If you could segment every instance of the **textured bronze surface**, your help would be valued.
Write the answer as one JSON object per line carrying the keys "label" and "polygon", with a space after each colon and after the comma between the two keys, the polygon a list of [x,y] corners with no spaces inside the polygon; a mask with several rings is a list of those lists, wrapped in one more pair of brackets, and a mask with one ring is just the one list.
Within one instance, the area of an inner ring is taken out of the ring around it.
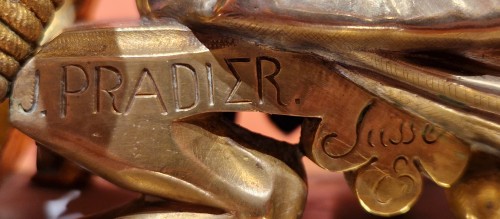
{"label": "textured bronze surface", "polygon": [[457,218],[477,218],[492,219],[500,217],[500,160],[497,156],[482,152],[474,152],[471,157],[471,161],[467,170],[462,178],[451,188],[447,190],[447,194],[451,208],[453,209],[456,214]]}
{"label": "textured bronze surface", "polygon": [[23,4],[27,6],[40,20],[43,24],[49,22],[55,12],[55,7],[58,5],[54,5],[54,3],[50,0],[35,0],[37,1],[29,0],[20,0]]}
{"label": "textured bronze surface", "polygon": [[[8,0],[0,1],[0,81],[5,79],[12,80],[14,79],[19,69],[25,61],[34,51],[43,36],[45,28],[55,12],[55,8],[57,8],[65,1],[61,0]],[[0,102],[5,99],[8,88],[0,85]]]}
{"label": "textured bronze surface", "polygon": [[[33,89],[15,89],[12,99],[11,121],[20,128],[45,145],[66,157],[78,162],[94,172],[126,188],[150,194],[219,208],[241,215],[272,215],[285,218],[296,217],[301,213],[305,198],[305,185],[297,147],[255,135],[211,115],[201,115],[197,121],[172,122],[202,112],[219,111],[211,103],[224,106],[235,81],[234,76],[227,74],[203,45],[199,43],[187,29],[179,25],[161,26],[93,29],[66,32],[44,48],[23,70],[15,86]],[[84,37],[76,48],[65,42]],[[59,81],[64,78],[64,88],[54,86],[54,80]],[[208,85],[213,82],[214,88],[211,98]],[[101,40],[97,45],[92,36],[99,36]],[[228,164],[220,161],[230,162],[235,168],[225,168]],[[216,93],[215,83],[219,83],[217,89],[225,89]],[[240,104],[227,104],[237,109]],[[273,202],[272,209],[265,207]],[[252,106],[244,103],[245,109]],[[52,71],[55,66],[60,70]],[[209,77],[212,72],[213,81]],[[219,154],[223,156],[207,156]],[[235,100],[241,95],[237,94]]]}
{"label": "textured bronze surface", "polygon": [[[368,18],[366,22],[351,23],[319,22],[319,17],[325,20],[334,20],[337,16],[336,11],[319,15],[317,19],[310,20],[314,15],[310,13],[302,13],[313,8],[328,7],[331,3],[303,0],[290,16],[285,9],[267,10],[278,6],[276,1],[210,1],[203,4],[198,1],[191,1],[181,4],[163,0],[140,1],[141,13],[152,18],[165,17],[174,17],[190,27],[199,35],[209,35],[213,30],[261,44],[265,44],[279,50],[313,53],[325,60],[339,64],[337,68],[343,76],[389,102],[414,114],[425,118],[451,131],[470,144],[479,144],[500,149],[500,108],[498,69],[498,57],[500,45],[500,28],[498,22],[498,3],[487,1],[476,2],[478,7],[486,6],[481,15],[493,24],[484,26],[480,17],[468,17],[466,13],[446,14],[447,22],[442,22],[445,28],[430,24],[423,27],[408,24],[410,18],[400,15],[381,23]],[[429,18],[424,12],[415,9],[414,14],[422,19]],[[456,2],[449,0],[441,0],[441,4]],[[461,24],[465,22],[468,26],[454,26],[457,22]],[[454,11],[451,7],[437,10]],[[383,10],[375,7],[370,10]]]}
{"label": "textured bronze surface", "polygon": [[[338,1],[284,0],[268,1],[178,0],[137,0],[142,15],[154,20],[113,25],[79,26],[66,31],[45,45],[20,71],[12,90],[10,116],[13,124],[49,149],[124,188],[140,192],[149,197],[98,217],[125,216],[137,218],[142,216],[212,218],[296,218],[301,216],[307,192],[301,159],[304,154],[320,166],[332,171],[343,171],[365,210],[385,216],[403,214],[414,204],[422,190],[422,174],[444,188],[458,181],[449,191],[450,202],[459,216],[478,215],[497,215],[498,169],[496,163],[500,149],[500,88],[499,84],[500,10],[497,1],[452,0],[422,1],[421,5],[409,0]],[[250,132],[225,119],[222,112],[258,111],[270,114],[304,117],[299,145],[291,145]],[[10,78],[14,76],[25,51],[16,50],[24,45],[22,40],[32,42],[25,26],[33,16],[45,16],[36,11],[40,5],[16,2],[0,6],[19,14],[20,21],[1,13],[1,21],[9,21],[3,38],[12,43],[0,45],[0,70],[3,75]],[[464,177],[460,178],[467,167],[471,149],[482,151],[493,162],[474,158]],[[0,78],[0,94],[6,90],[7,80]],[[480,203],[470,207],[471,200]],[[20,34],[20,41],[11,33]],[[32,10],[25,13],[21,6]]]}
{"label": "textured bronze surface", "polygon": [[[464,143],[440,127],[395,108],[341,76],[335,65],[309,55],[275,50],[244,40],[214,34],[201,39],[206,44],[201,44],[189,30],[179,24],[162,22],[121,28],[98,27],[69,30],[44,47],[23,69],[15,85],[12,98],[11,119],[16,126],[51,149],[113,182],[126,188],[157,196],[214,207],[243,216],[271,216],[275,218],[287,218],[300,216],[305,197],[304,173],[301,167],[299,147],[304,148],[308,156],[322,166],[335,171],[355,171],[355,189],[362,203],[372,212],[387,215],[406,211],[421,193],[421,170],[441,186],[448,186],[459,177],[467,162],[469,149]],[[254,134],[225,121],[218,116],[218,112],[233,112],[252,111],[307,117],[300,146],[293,146]]]}
{"label": "textured bronze surface", "polygon": [[[73,23],[72,15],[66,11],[71,11],[73,4],[73,0],[68,0],[63,10],[58,11],[56,21],[51,21],[56,9],[64,2],[62,1],[38,0],[37,1],[27,0],[18,0],[14,1],[0,1],[0,102],[4,101],[9,92],[10,85],[10,81],[14,79],[19,69],[24,63],[24,61],[32,56],[36,48],[43,40],[47,41],[54,35],[59,33],[63,27],[67,26]],[[13,167],[22,153],[25,153],[25,149],[15,143],[21,142],[16,139],[10,139],[1,142],[0,151],[0,179],[12,172]],[[62,181],[68,183],[68,177],[74,174],[82,171],[75,169],[76,172],[72,173],[66,171],[62,174],[50,177],[46,176],[42,176],[42,171],[37,175],[37,179],[44,179],[49,178],[52,180],[58,177]],[[8,138],[11,132],[1,131],[1,138]],[[10,128],[10,125],[6,123],[1,123],[2,128]],[[41,26],[47,27],[50,21],[50,26],[45,33]],[[62,166],[74,166],[71,162],[65,161],[69,163]]]}
{"label": "textured bronze surface", "polygon": [[0,14],[0,18],[3,22],[7,24],[22,37],[32,43],[36,42],[43,34],[43,25],[39,18],[37,17],[35,13],[31,11],[29,7],[20,1],[0,1],[0,7],[2,10]]}
{"label": "textured bronze surface", "polygon": [[417,1],[405,0],[394,1],[390,0],[270,0],[191,0],[180,2],[173,0],[137,0],[139,9],[147,14],[151,12],[160,17],[182,16],[191,18],[195,21],[200,15],[208,20],[212,18],[214,13],[224,16],[228,15],[234,18],[250,16],[259,17],[270,21],[281,20],[295,21],[316,24],[354,26],[376,26],[395,27],[393,26],[431,29],[442,28],[446,29],[460,27],[481,27],[499,24],[500,4],[497,0],[424,0]]}
{"label": "textured bronze surface", "polygon": [[[265,45],[276,50],[303,53],[311,53],[331,64],[331,69],[376,96],[387,101],[391,105],[448,131],[469,145],[491,153],[497,160],[500,147],[500,81],[498,74],[500,67],[498,62],[500,43],[500,10],[497,1],[464,1],[444,0],[428,2],[400,1],[315,1],[305,0],[289,1],[285,0],[269,1],[192,1],[181,3],[165,0],[138,0],[138,6],[142,14],[153,19],[168,17],[175,18],[192,29],[200,40],[209,47],[211,36],[221,33],[226,36],[247,41],[259,45]],[[377,182],[376,186],[386,194],[393,194],[385,196],[369,191],[370,185],[360,185],[358,171],[348,174],[351,184],[356,187],[358,196],[366,209],[378,214],[388,215],[406,211],[412,199],[396,199],[394,194],[411,194],[411,187],[399,169],[410,162],[419,165],[419,161],[408,162],[403,156],[390,163],[400,182],[386,186],[388,172],[375,167],[375,174],[365,174],[366,182]],[[332,170],[338,170],[343,165],[327,159],[318,159],[318,154],[331,158],[336,158],[342,155],[355,154],[367,160],[371,157],[377,158],[376,163],[381,163],[392,153],[385,151],[378,153],[371,151],[367,154],[356,151],[356,146],[363,143],[363,139],[358,137],[366,120],[365,113],[373,110],[369,103],[363,110],[357,121],[351,121],[355,133],[351,144],[337,140],[343,138],[336,131],[324,138],[321,144],[324,150],[313,150],[307,154],[320,165]],[[386,124],[368,131],[367,136],[368,145],[376,148],[377,142],[383,148],[404,143],[405,118],[399,128],[399,139],[388,138]],[[424,135],[434,129],[427,125],[416,132]],[[358,164],[346,156],[339,160],[350,165]],[[499,180],[490,177],[482,182],[497,185]],[[434,152],[419,146],[423,154],[433,156]],[[387,111],[376,112],[378,124]],[[306,127],[322,128],[321,125],[305,123]],[[415,131],[412,122],[407,130]],[[330,145],[331,151],[325,150],[325,145]],[[500,188],[493,186],[493,191],[499,192]],[[424,137],[423,142],[428,143],[432,142]],[[393,151],[396,157],[403,153]],[[434,162],[441,159],[427,158]]]}

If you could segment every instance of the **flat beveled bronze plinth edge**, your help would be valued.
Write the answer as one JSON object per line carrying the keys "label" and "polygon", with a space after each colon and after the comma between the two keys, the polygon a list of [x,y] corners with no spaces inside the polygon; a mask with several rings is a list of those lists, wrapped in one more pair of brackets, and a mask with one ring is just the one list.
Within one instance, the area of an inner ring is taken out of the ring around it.
{"label": "flat beveled bronze plinth edge", "polygon": [[[138,0],[139,12],[152,20],[124,25],[79,26],[66,31],[48,43],[22,68],[12,89],[10,119],[15,126],[49,149],[121,187],[152,196],[218,209],[223,213],[213,216],[200,212],[199,217],[274,218],[294,218],[302,216],[307,190],[301,156],[306,156],[320,166],[332,171],[342,171],[365,209],[374,214],[388,216],[405,213],[414,205],[422,190],[422,175],[446,189],[457,182],[448,195],[458,215],[495,215],[494,196],[483,197],[484,205],[462,211],[466,198],[460,195],[466,186],[479,187],[485,191],[498,191],[498,168],[490,168],[489,174],[477,174],[475,159],[466,167],[472,152],[483,151],[497,160],[500,147],[500,108],[498,84],[500,30],[497,19],[486,20],[499,14],[496,10],[484,16],[462,10],[464,17],[445,19],[449,13],[445,9],[426,19],[401,16],[390,21],[383,19],[360,19],[362,11],[350,11],[356,16],[341,16],[330,13],[318,14],[317,10],[327,6],[318,3],[291,5],[266,1],[210,1],[203,4],[199,1]],[[226,120],[220,113],[247,111],[304,117],[300,144],[292,145],[253,133]],[[182,217],[187,215],[165,211],[156,214]],[[154,213],[137,211],[129,216],[136,217]],[[471,176],[483,179],[478,183],[470,180]]]}

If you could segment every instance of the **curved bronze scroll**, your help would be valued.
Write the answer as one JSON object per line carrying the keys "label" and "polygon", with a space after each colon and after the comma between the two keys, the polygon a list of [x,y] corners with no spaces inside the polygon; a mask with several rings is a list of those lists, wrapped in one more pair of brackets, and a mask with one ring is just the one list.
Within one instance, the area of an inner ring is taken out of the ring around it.
{"label": "curved bronze scroll", "polygon": [[[177,19],[188,27],[171,20],[144,21],[118,26],[81,26],[65,32],[46,45],[21,70],[12,91],[11,118],[14,125],[51,149],[116,184],[145,194],[209,207],[228,216],[243,218],[256,217],[290,218],[301,217],[306,194],[305,174],[300,161],[302,153],[322,167],[335,171],[349,172],[351,184],[364,208],[373,213],[386,216],[404,213],[414,204],[422,190],[422,174],[441,186],[448,187],[460,178],[467,164],[471,147],[497,152],[500,147],[498,57],[500,44],[499,11],[492,10],[478,15],[458,7],[450,11],[445,7],[428,16],[404,14],[402,9],[378,16],[343,10],[319,14],[315,9],[333,8],[331,4],[306,1],[230,1],[216,0],[210,1],[138,0],[140,12],[153,19],[168,17]],[[291,145],[252,133],[223,119],[220,112],[258,111],[273,114],[305,117],[300,145]],[[484,0],[483,8],[495,2]],[[449,19],[450,12],[461,15]]]}

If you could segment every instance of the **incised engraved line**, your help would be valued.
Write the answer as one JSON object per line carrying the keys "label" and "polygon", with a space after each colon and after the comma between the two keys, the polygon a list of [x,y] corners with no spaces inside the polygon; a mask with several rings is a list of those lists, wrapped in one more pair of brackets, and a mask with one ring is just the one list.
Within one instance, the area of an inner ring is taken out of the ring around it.
{"label": "incised engraved line", "polygon": [[406,83],[432,93],[439,94],[440,97],[458,104],[471,106],[478,109],[494,113],[500,112],[500,98],[493,93],[484,92],[480,89],[475,89],[466,85],[461,83],[458,79],[452,77],[448,78],[439,76],[437,75],[450,75],[450,72],[433,69],[432,71],[414,64],[391,59],[378,54],[367,52],[358,52],[353,53],[357,60],[362,60],[364,67],[366,67],[398,81],[402,83]]}
{"label": "incised engraved line", "polygon": [[19,105],[23,110],[26,113],[33,113],[36,109],[38,104],[40,83],[40,71],[38,70],[36,70],[34,77],[33,92],[30,102],[31,102],[31,106],[29,108],[25,108],[21,102]]}
{"label": "incised engraved line", "polygon": [[[193,109],[199,104],[200,100],[200,95],[198,77],[196,71],[191,65],[182,63],[182,64],[177,63],[172,65],[172,77],[173,83],[174,95],[176,110],[177,112],[184,111],[188,111]],[[182,106],[181,101],[180,103],[181,98],[179,82],[179,75],[180,69],[184,69],[188,71],[190,74],[194,82],[193,91],[193,92],[195,96],[195,100],[190,105],[186,106]]]}
{"label": "incised engraved line", "polygon": [[[279,105],[284,106],[288,106],[281,99],[281,90],[279,84],[275,79],[281,71],[282,67],[278,59],[272,57],[266,56],[257,57],[255,62],[257,82],[257,86],[258,104],[264,104],[264,78],[268,81],[273,85],[276,90],[276,100]],[[234,63],[250,63],[252,59],[250,58],[232,58],[230,59],[225,59],[226,64],[233,75],[237,81],[232,90],[229,96],[225,102],[229,104],[231,103],[244,104],[253,103],[252,101],[247,99],[239,100],[233,100],[234,96],[240,87],[242,83],[241,77],[234,65]],[[274,65],[274,69],[273,73],[265,76],[263,64],[265,61]],[[300,104],[300,99],[299,102],[296,104]]]}
{"label": "incised engraved line", "polygon": [[275,67],[275,71],[272,74],[265,76],[265,79],[272,83],[276,90],[277,94],[277,103],[283,106],[286,106],[281,99],[281,92],[280,87],[278,83],[275,79],[275,77],[279,74],[281,70],[281,66],[280,62],[276,59],[272,57],[264,56],[259,56],[261,57],[257,57],[256,66],[257,64],[257,69],[258,89],[259,103],[262,104],[264,103],[263,96],[263,70],[262,63],[263,61],[267,61],[273,63]]}
{"label": "incised engraved line", "polygon": [[230,95],[227,97],[226,102],[228,104],[247,104],[252,103],[251,101],[246,99],[238,100],[233,100],[234,97],[237,91],[241,85],[242,81],[240,76],[233,64],[234,63],[248,63],[251,61],[250,58],[233,58],[229,59],[225,59],[225,62],[228,67],[230,71],[236,79],[236,83],[232,89]]}
{"label": "incised engraved line", "polygon": [[[120,114],[119,110],[116,104],[116,97],[114,94],[114,92],[118,91],[121,87],[123,83],[123,77],[120,71],[116,68],[112,66],[96,66],[95,69],[95,86],[96,90],[95,97],[95,102],[94,107],[95,105],[94,114],[100,113],[101,109],[101,92],[103,92],[107,94],[111,99],[114,114],[115,113]],[[107,72],[116,76],[116,82],[115,86],[106,89],[101,86],[102,76],[104,72]]]}
{"label": "incised engraved line", "polygon": [[[387,175],[383,177],[375,183],[373,188],[374,190],[374,194],[376,195],[376,199],[379,203],[384,204],[390,204],[399,194],[399,197],[403,197],[405,193],[409,193],[415,185],[415,181],[411,175],[404,173],[410,164],[407,157],[401,156],[394,160],[393,165],[393,170],[396,175],[396,179],[400,181],[406,181],[403,179],[408,179],[409,184],[405,183],[401,191],[394,193],[396,196],[392,196],[386,200],[382,200],[381,195],[387,192],[387,188],[381,188],[388,185],[382,183],[386,180],[391,180],[389,179],[394,177],[389,173],[383,173]],[[391,182],[389,185],[393,185]]]}
{"label": "incised engraved line", "polygon": [[[132,95],[126,108],[125,113],[126,115],[130,113],[132,106],[137,98],[147,99],[154,98],[162,108],[162,115],[167,115],[168,113],[167,108],[162,97],[156,82],[152,76],[150,71],[146,68],[144,68],[140,77],[134,89],[133,95]],[[149,80],[152,84],[154,89],[153,93],[146,92],[142,94],[140,90],[146,80]]]}
{"label": "incised engraved line", "polygon": [[435,126],[431,124],[427,123],[429,124],[426,124],[422,133],[422,139],[428,144],[432,144],[438,141],[438,140],[445,132],[446,131],[441,131],[441,133],[437,134],[435,138],[434,136],[434,139],[430,139],[432,138],[432,135],[435,130]]}
{"label": "incised engraved line", "polygon": [[[74,96],[79,95],[85,92],[89,87],[89,78],[88,74],[82,66],[78,65],[66,65],[62,67],[63,71],[61,83],[61,103],[60,114],[61,118],[62,118],[66,117],[67,109],[67,100],[68,96]],[[84,75],[85,79],[85,83],[81,85],[81,87],[75,90],[69,90],[68,85],[68,73],[69,73],[71,69],[76,70],[70,72],[79,72],[79,73]]]}
{"label": "incised engraved line", "polygon": [[[343,141],[337,138],[339,136],[335,132],[325,136],[323,139],[322,144],[322,148],[324,153],[328,156],[332,158],[339,158],[344,156],[348,154],[358,145],[361,128],[367,113],[370,111],[374,103],[373,99],[367,103],[367,104],[362,110],[359,115],[356,124],[356,128],[355,133],[356,131],[355,141],[353,145],[349,145],[347,144]],[[335,148],[334,141],[338,142],[343,145],[347,146],[348,150],[347,151],[336,154],[332,154],[330,151],[329,153],[327,147],[334,148]]]}
{"label": "incised engraved line", "polygon": [[381,129],[380,134],[380,140],[381,144],[385,147],[389,147],[388,146],[384,141],[384,129]]}
{"label": "incised engraved line", "polygon": [[[403,140],[403,144],[410,144],[414,141],[416,137],[414,129],[414,124],[412,121],[410,124],[410,130],[412,134],[411,138],[409,140],[405,141]],[[401,128],[401,133],[403,136],[403,134],[402,130],[403,126]],[[404,138],[402,135],[402,139],[404,139]]]}
{"label": "incised engraved line", "polygon": [[[61,96],[60,117],[65,118],[68,105],[68,97],[89,95],[91,99],[91,114],[98,114],[104,111],[126,116],[131,113],[137,99],[155,99],[159,106],[162,115],[168,115],[170,110],[177,112],[186,112],[194,109],[202,102],[202,98],[208,98],[206,101],[209,106],[215,106],[217,93],[223,90],[216,90],[217,82],[212,64],[208,62],[204,65],[207,77],[206,85],[201,85],[200,71],[205,70],[195,68],[190,63],[171,63],[170,68],[171,80],[166,81],[162,78],[156,78],[156,72],[152,72],[148,66],[141,69],[138,79],[130,78],[133,72],[125,72],[119,67],[124,63],[116,62],[103,65],[86,66],[89,63],[70,64],[61,66],[63,73],[61,81]],[[222,103],[227,104],[265,104],[264,91],[269,88],[276,90],[276,102],[282,106],[288,106],[281,99],[282,91],[276,77],[282,72],[282,65],[277,58],[266,56],[259,56],[255,58],[231,58],[225,59],[227,67],[236,80],[230,92]],[[248,90],[243,91],[242,85],[246,82],[242,78],[242,73],[251,73],[258,81],[254,83],[250,82],[252,91],[256,96],[238,99],[238,92],[242,92],[248,95]],[[242,66],[243,71],[239,72],[236,65],[246,63],[251,66]],[[162,86],[166,86],[174,93],[166,92]],[[295,104],[302,104],[302,99],[295,99]],[[194,95],[187,101],[183,100],[188,95]],[[207,90],[201,88],[200,86],[208,86]],[[74,101],[83,100],[75,98]],[[123,100],[125,104],[120,104]],[[28,110],[26,105],[24,110]]]}
{"label": "incised engraved line", "polygon": [[368,143],[369,146],[374,147],[375,147],[375,144],[373,144],[371,139],[372,139],[373,130],[370,130],[368,133],[367,139]]}
{"label": "incised engraved line", "polygon": [[393,138],[389,138],[389,140],[393,145],[397,145],[401,143],[402,142],[404,137],[403,134],[404,136],[403,132],[404,122],[401,122],[399,129],[399,135],[400,133],[399,140],[394,140]]}
{"label": "incised engraved line", "polygon": [[213,69],[211,64],[210,63],[206,63],[206,68],[208,83],[208,88],[209,94],[208,92],[209,102],[209,106],[214,106],[215,104],[214,90],[215,90],[213,74]]}
{"label": "incised engraved line", "polygon": [[[388,139],[390,143],[394,145],[398,145],[402,143],[405,144],[410,144],[414,141],[416,136],[415,133],[414,126],[413,122],[409,123],[410,125],[409,129],[411,133],[411,137],[407,140],[405,140],[404,130],[406,122],[402,121],[399,127],[399,136],[398,140],[393,140],[395,139],[391,138]],[[386,147],[390,146],[386,143],[385,138],[385,133],[384,129],[381,129],[379,133],[380,142],[382,146]],[[368,131],[367,138],[367,142],[369,146],[373,147],[377,146],[373,143],[372,139],[374,131],[375,132],[372,128],[372,130]]]}

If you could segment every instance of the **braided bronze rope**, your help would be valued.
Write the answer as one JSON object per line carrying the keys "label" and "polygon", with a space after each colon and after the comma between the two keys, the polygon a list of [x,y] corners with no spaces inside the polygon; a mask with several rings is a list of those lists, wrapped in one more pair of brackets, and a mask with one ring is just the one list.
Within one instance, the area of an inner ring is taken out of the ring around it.
{"label": "braided bronze rope", "polygon": [[42,37],[45,29],[57,8],[63,4],[64,0],[0,0],[0,102],[4,100],[7,94],[10,81],[12,81],[20,68],[25,61],[30,58],[37,46],[39,41]]}

